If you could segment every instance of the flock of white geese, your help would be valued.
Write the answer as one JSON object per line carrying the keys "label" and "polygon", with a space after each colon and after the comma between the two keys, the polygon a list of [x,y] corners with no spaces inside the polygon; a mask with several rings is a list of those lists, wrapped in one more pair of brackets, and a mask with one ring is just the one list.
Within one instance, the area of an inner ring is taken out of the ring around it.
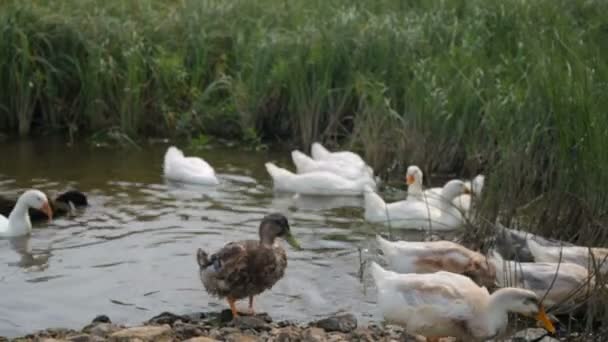
{"label": "flock of white geese", "polygon": [[[379,236],[375,238],[387,266],[383,267],[372,261],[369,268],[377,288],[377,301],[386,321],[403,326],[408,332],[425,336],[427,341],[436,341],[443,337],[452,336],[466,341],[491,339],[507,334],[508,316],[510,312],[535,317],[549,332],[554,333],[555,329],[544,307],[559,313],[568,313],[585,301],[589,289],[595,287],[590,265],[601,261],[601,272],[608,272],[608,264],[603,262],[608,255],[608,249],[577,246],[544,246],[535,235],[525,233],[527,247],[534,257],[534,262],[517,262],[503,259],[495,249],[486,255],[450,241],[413,242],[407,241],[389,241]],[[470,181],[450,180],[441,188],[423,189],[423,173],[417,166],[410,166],[406,172],[407,199],[387,204],[376,192],[378,179],[373,170],[358,154],[347,151],[331,152],[317,142],[311,145],[311,157],[297,150],[291,153],[296,173],[269,162],[264,164],[276,191],[308,195],[339,196],[364,196],[364,219],[368,222],[387,225],[393,228],[432,230],[455,230],[462,227],[466,218],[474,208],[474,198],[481,198],[485,176],[479,175]],[[220,182],[212,166],[199,157],[186,157],[177,147],[169,147],[165,155],[163,169],[165,178],[175,181],[217,186]],[[0,236],[7,237],[29,234],[31,230],[28,207],[42,210],[52,217],[46,196],[38,190],[28,190],[21,195],[9,217],[0,216]]]}

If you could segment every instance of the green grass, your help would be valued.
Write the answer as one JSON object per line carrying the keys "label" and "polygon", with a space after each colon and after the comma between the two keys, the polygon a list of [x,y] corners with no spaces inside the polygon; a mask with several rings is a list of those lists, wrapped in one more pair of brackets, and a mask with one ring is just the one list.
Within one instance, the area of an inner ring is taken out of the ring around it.
{"label": "green grass", "polygon": [[173,0],[106,1],[82,0],[42,1],[6,0],[0,6],[0,131],[27,136],[31,130],[60,131],[69,136],[89,136],[100,131],[118,132],[132,138],[147,136],[214,136],[252,141],[292,141],[304,147],[316,139],[360,150],[378,171],[393,168],[396,175],[412,162],[429,171],[448,171],[470,176],[482,169],[491,179],[484,214],[512,217],[520,207],[543,193],[546,200],[538,201],[531,221],[543,232],[582,241],[605,231],[608,181],[608,114],[608,1],[555,0],[466,0],[443,1],[366,0],[304,1],[282,0]]}

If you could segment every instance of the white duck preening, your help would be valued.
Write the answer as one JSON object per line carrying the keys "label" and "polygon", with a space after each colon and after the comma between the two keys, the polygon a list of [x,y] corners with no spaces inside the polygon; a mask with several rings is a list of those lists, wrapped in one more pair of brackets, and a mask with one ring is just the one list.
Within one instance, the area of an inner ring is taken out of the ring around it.
{"label": "white duck preening", "polygon": [[542,246],[533,239],[527,239],[527,245],[536,262],[567,263],[572,263],[577,264],[585,268],[595,269],[597,265],[603,274],[608,273],[608,248],[594,248],[579,246]]}
{"label": "white duck preening", "polygon": [[491,261],[495,268],[497,285],[501,287],[511,286],[529,289],[542,298],[544,297],[543,303],[549,308],[555,307],[557,313],[567,313],[571,311],[582,302],[588,298],[588,293],[594,286],[594,279],[589,277],[589,272],[585,267],[572,263],[523,262],[505,261],[499,253],[494,250]]}
{"label": "white duck preening", "polygon": [[415,201],[407,200],[386,204],[379,195],[369,189],[364,194],[365,209],[364,216],[366,221],[376,223],[382,223],[395,228],[416,229],[445,230],[452,230],[461,227],[464,222],[461,212],[452,204],[453,199],[460,195],[469,191],[463,182],[459,180],[451,180],[443,187],[437,204],[420,201]]}
{"label": "white duck preening", "polygon": [[371,174],[367,165],[353,165],[341,160],[316,160],[297,150],[291,152],[293,162],[296,167],[297,173],[301,174],[306,173],[322,171],[331,172],[345,178],[352,180],[357,180],[361,178],[369,178],[373,179],[373,171]]}
{"label": "white duck preening", "polygon": [[373,261],[370,266],[377,289],[378,295],[377,303],[386,320],[390,323],[401,325],[409,332],[425,336],[428,341],[438,341],[440,337],[456,337],[465,341],[486,340],[501,336],[506,333],[509,312],[518,313],[525,315],[536,315],[537,319],[542,322],[547,330],[553,333],[555,330],[536,294],[529,290],[514,288],[502,288],[490,295],[486,288],[479,286],[466,276],[444,271],[425,274],[400,274],[384,269]]}
{"label": "white duck preening", "polygon": [[187,183],[207,185],[217,185],[219,183],[214,170],[206,161],[198,157],[185,157],[182,151],[172,145],[168,149],[165,155],[164,162],[164,174],[167,179]]}
{"label": "white duck preening", "polygon": [[[480,198],[483,188],[485,180],[485,176],[480,174],[474,177],[472,181],[466,181],[465,184],[470,188],[471,192],[476,198]],[[471,194],[465,194],[458,197],[453,201],[454,205],[466,213],[469,213],[471,208],[472,198]]]}
{"label": "white duck preening", "polygon": [[354,167],[363,167],[367,168],[368,172],[373,175],[373,171],[360,156],[356,153],[349,151],[342,151],[332,152],[325,148],[322,144],[316,142],[311,145],[311,155],[313,159],[318,160],[324,160],[336,162],[340,162],[345,163]]}
{"label": "white duck preening", "polygon": [[470,277],[477,283],[484,286],[493,286],[496,278],[496,270],[493,263],[488,260],[483,254],[471,250],[457,243],[449,241],[399,241],[391,242],[378,235],[376,237],[378,246],[381,249],[390,269],[399,273],[431,273],[439,271],[447,271],[466,275]]}
{"label": "white duck preening", "polygon": [[31,221],[29,215],[29,208],[37,209],[43,211],[52,220],[52,211],[46,195],[42,191],[32,189],[24,192],[18,199],[15,206],[11,212],[8,218],[0,215],[0,237],[12,237],[26,235],[30,234],[32,227]]}
{"label": "white duck preening", "polygon": [[330,172],[324,171],[313,172],[302,174],[295,174],[288,170],[279,167],[272,163],[268,162],[265,166],[273,181],[273,186],[276,191],[291,192],[306,195],[341,196],[360,196],[366,187],[374,188],[375,184],[373,180],[369,178],[363,178],[356,180],[350,180],[342,177]]}

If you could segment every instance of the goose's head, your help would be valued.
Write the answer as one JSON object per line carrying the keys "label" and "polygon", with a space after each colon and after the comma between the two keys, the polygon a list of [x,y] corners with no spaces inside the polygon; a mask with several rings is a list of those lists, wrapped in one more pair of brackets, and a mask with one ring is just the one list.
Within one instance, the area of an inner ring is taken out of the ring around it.
{"label": "goose's head", "polygon": [[406,172],[406,182],[408,186],[411,185],[415,184],[417,185],[421,185],[423,181],[423,174],[421,170],[418,166],[412,165],[413,166],[409,166]]}
{"label": "goose's head", "polygon": [[459,180],[452,180],[447,182],[442,189],[442,197],[449,201],[451,201],[455,198],[463,194],[470,194],[470,188],[463,181]]}
{"label": "goose's head", "polygon": [[495,297],[500,297],[499,302],[495,304],[502,306],[507,311],[521,314],[525,316],[534,317],[543,325],[545,329],[551,333],[555,333],[555,328],[545,311],[545,310],[538,296],[533,292],[529,290],[518,288],[504,288],[497,291],[492,295]]}
{"label": "goose's head", "polygon": [[20,197],[19,202],[21,202],[29,208],[37,209],[45,213],[50,221],[53,215],[52,210],[49,204],[47,196],[42,192],[38,190],[28,190]]}

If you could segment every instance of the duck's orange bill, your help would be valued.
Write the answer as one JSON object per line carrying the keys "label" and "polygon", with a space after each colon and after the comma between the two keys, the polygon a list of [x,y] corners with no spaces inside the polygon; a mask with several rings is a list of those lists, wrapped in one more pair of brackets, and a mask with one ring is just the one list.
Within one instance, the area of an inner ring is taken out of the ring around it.
{"label": "duck's orange bill", "polygon": [[42,205],[41,210],[41,211],[45,213],[50,221],[52,220],[53,215],[52,210],[48,202],[46,202]]}
{"label": "duck's orange bill", "polygon": [[537,316],[537,320],[541,322],[546,330],[551,333],[554,334],[556,330],[553,324],[546,313],[543,306],[541,305]]}
{"label": "duck's orange bill", "polygon": [[410,185],[414,183],[415,181],[414,176],[412,175],[407,175],[406,177],[406,181],[407,185]]}

